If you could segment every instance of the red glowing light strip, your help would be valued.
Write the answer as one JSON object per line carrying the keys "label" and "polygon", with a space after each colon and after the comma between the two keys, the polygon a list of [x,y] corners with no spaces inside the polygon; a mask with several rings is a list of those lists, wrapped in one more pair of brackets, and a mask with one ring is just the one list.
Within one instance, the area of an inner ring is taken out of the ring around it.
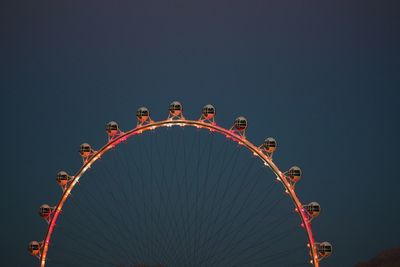
{"label": "red glowing light strip", "polygon": [[310,223],[301,203],[294,191],[293,187],[288,181],[286,177],[273,162],[270,158],[266,155],[256,146],[249,141],[244,137],[239,135],[232,131],[216,125],[202,121],[196,121],[183,119],[173,120],[167,119],[167,120],[156,122],[152,122],[145,125],[140,125],[133,129],[120,135],[116,138],[111,140],[104,146],[92,155],[88,160],[79,170],[74,177],[71,183],[68,185],[56,207],[54,215],[49,224],[42,250],[40,261],[40,266],[45,267],[47,255],[52,234],[54,230],[58,216],[70,193],[80,178],[87,170],[95,162],[104,154],[109,150],[128,138],[136,134],[139,134],[145,131],[152,130],[161,127],[169,127],[173,125],[178,125],[182,127],[191,126],[217,132],[242,144],[266,163],[267,163],[270,168],[278,177],[293,201],[303,224],[307,235],[310,247],[310,253],[314,267],[319,267],[319,260],[317,255],[317,251]]}

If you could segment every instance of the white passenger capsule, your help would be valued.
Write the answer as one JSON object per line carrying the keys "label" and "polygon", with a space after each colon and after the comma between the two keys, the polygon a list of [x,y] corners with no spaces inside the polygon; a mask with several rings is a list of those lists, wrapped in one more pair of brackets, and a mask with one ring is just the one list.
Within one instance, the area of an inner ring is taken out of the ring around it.
{"label": "white passenger capsule", "polygon": [[308,204],[303,206],[304,208],[311,217],[314,218],[318,217],[321,211],[321,208],[319,203],[315,202],[312,202]]}
{"label": "white passenger capsule", "polygon": [[44,205],[40,206],[39,210],[39,214],[42,218],[47,219],[50,217],[52,210],[52,209],[49,205],[45,204],[42,204]]}
{"label": "white passenger capsule", "polygon": [[56,179],[57,183],[61,186],[63,186],[67,185],[71,178],[71,176],[69,176],[65,171],[61,171],[57,173]]}
{"label": "white passenger capsule", "polygon": [[277,143],[275,139],[271,137],[269,137],[265,139],[263,145],[263,149],[264,147],[265,152],[270,153],[274,153],[276,151],[277,147]]}
{"label": "white passenger capsule", "polygon": [[91,155],[92,150],[91,146],[87,143],[84,143],[80,145],[80,147],[79,152],[82,157],[86,158]]}
{"label": "white passenger capsule", "polygon": [[329,257],[332,253],[332,249],[333,251],[332,245],[328,242],[323,242],[318,244],[317,243],[317,248],[318,254],[322,257]]}
{"label": "white passenger capsule", "polygon": [[28,250],[30,253],[30,254],[35,256],[40,254],[40,247],[41,247],[39,242],[35,241],[31,241],[28,245]]}
{"label": "white passenger capsule", "polygon": [[215,117],[216,113],[216,111],[213,105],[209,104],[207,105],[205,105],[202,110],[202,114],[204,119],[209,120],[213,119]]}
{"label": "white passenger capsule", "polygon": [[112,137],[116,135],[119,131],[119,127],[117,123],[114,121],[110,121],[112,122],[107,123],[106,127],[106,131],[108,135],[108,136]]}
{"label": "white passenger capsule", "polygon": [[142,123],[146,122],[149,118],[150,117],[150,113],[149,110],[145,107],[141,107],[137,110],[136,115],[136,116],[139,122]]}
{"label": "white passenger capsule", "polygon": [[287,175],[291,180],[291,181],[295,183],[299,181],[300,180],[302,175],[302,171],[299,167],[295,166],[292,167],[288,170]]}
{"label": "white passenger capsule", "polygon": [[248,125],[247,120],[245,117],[241,116],[237,118],[236,119],[234,123],[234,126],[237,130],[241,132],[246,130]]}
{"label": "white passenger capsule", "polygon": [[175,101],[170,104],[169,109],[170,115],[175,117],[176,116],[182,115],[181,114],[183,110],[183,108],[180,102],[176,101]]}

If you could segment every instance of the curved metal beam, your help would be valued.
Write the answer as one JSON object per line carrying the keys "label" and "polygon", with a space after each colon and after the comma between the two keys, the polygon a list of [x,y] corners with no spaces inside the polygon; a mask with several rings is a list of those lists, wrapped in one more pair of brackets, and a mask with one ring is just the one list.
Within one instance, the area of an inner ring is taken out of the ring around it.
{"label": "curved metal beam", "polygon": [[319,260],[317,250],[312,231],[310,222],[302,204],[296,194],[294,188],[289,182],[287,178],[269,157],[263,153],[261,149],[256,146],[244,137],[239,135],[233,131],[222,127],[212,123],[201,121],[182,119],[168,119],[162,121],[152,122],[145,125],[139,125],[133,129],[126,132],[111,140],[99,150],[94,153],[82,166],[75,175],[73,179],[68,185],[55,208],[52,219],[49,224],[47,232],[43,243],[42,252],[40,258],[40,266],[45,267],[47,255],[52,235],[59,215],[72,190],[83,174],[103,155],[111,149],[134,135],[150,130],[154,130],[160,127],[169,127],[176,125],[183,127],[188,126],[192,126],[198,128],[205,129],[225,135],[227,138],[231,138],[251,151],[254,155],[259,157],[277,176],[292,200],[300,217],[308,238],[311,261],[314,267],[319,267]]}

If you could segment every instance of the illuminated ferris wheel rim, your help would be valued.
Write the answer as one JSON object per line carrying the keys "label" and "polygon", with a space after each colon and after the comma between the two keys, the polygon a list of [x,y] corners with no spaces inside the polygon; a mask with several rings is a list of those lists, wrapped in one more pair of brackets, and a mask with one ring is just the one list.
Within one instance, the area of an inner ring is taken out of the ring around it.
{"label": "illuminated ferris wheel rim", "polygon": [[[255,145],[246,138],[244,133],[247,126],[247,120],[243,117],[238,117],[233,127],[229,129],[217,125],[214,120],[215,110],[212,105],[207,105],[203,108],[203,116],[198,120],[190,120],[183,117],[181,104],[175,101],[170,106],[170,115],[166,120],[156,121],[151,120],[147,108],[142,107],[137,111],[147,112],[145,119],[140,120],[138,114],[138,123],[136,127],[126,132],[120,131],[116,122],[110,122],[107,126],[113,125],[114,134],[109,136],[109,140],[100,150],[94,151],[87,143],[80,145],[89,148],[86,156],[82,156],[84,161],[82,166],[66,185],[63,189],[63,194],[55,207],[51,208],[47,205],[41,206],[50,210],[46,219],[48,226],[45,238],[41,243],[34,241],[30,242],[30,250],[33,243],[40,244],[39,252],[40,266],[45,267],[50,241],[59,215],[72,190],[85,172],[103,155],[110,150],[129,138],[147,131],[158,129],[156,128],[178,126],[184,127],[191,126],[200,129],[207,129],[212,132],[216,132],[239,143],[248,149],[255,156],[261,159],[274,173],[279,181],[283,184],[285,191],[291,198],[295,206],[295,211],[298,213],[302,223],[301,225],[305,230],[308,240],[308,246],[311,258],[310,262],[313,266],[318,267],[321,259],[330,255],[332,248],[328,242],[321,243],[329,245],[328,251],[324,251],[325,255],[319,251],[320,244],[315,242],[312,230],[311,223],[312,219],[295,193],[295,183],[288,178],[285,173],[280,170],[272,160],[272,155],[265,152],[261,146],[259,147]],[[204,117],[204,111],[212,109],[213,118]]]}

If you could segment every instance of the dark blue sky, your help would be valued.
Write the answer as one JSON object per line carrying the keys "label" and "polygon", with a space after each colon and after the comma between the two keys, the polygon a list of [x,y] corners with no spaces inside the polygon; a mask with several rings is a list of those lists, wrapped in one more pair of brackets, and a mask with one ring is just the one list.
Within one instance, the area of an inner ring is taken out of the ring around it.
{"label": "dark blue sky", "polygon": [[219,123],[229,127],[236,116],[245,115],[249,120],[248,138],[258,144],[267,136],[275,136],[280,145],[275,159],[283,169],[297,163],[304,168],[305,175],[298,187],[300,197],[306,201],[318,200],[324,211],[314,224],[317,239],[330,240],[336,252],[323,266],[353,266],[356,262],[370,258],[383,249],[400,245],[399,183],[398,162],[400,59],[400,7],[396,1],[181,1],[50,1],[16,1],[1,4],[1,104],[3,149],[2,158],[1,200],[3,213],[1,236],[2,266],[28,266],[33,263],[25,248],[28,241],[41,238],[44,233],[43,223],[36,215],[37,207],[44,202],[56,201],[60,193],[54,181],[54,175],[60,169],[76,170],[81,164],[76,150],[82,141],[87,141],[98,147],[104,143],[104,122],[117,120],[124,129],[132,128],[136,121],[134,115],[138,106],[147,105],[156,119],[165,118],[169,103],[176,98],[184,104],[187,118],[197,118],[203,105],[210,102],[217,107]]}

